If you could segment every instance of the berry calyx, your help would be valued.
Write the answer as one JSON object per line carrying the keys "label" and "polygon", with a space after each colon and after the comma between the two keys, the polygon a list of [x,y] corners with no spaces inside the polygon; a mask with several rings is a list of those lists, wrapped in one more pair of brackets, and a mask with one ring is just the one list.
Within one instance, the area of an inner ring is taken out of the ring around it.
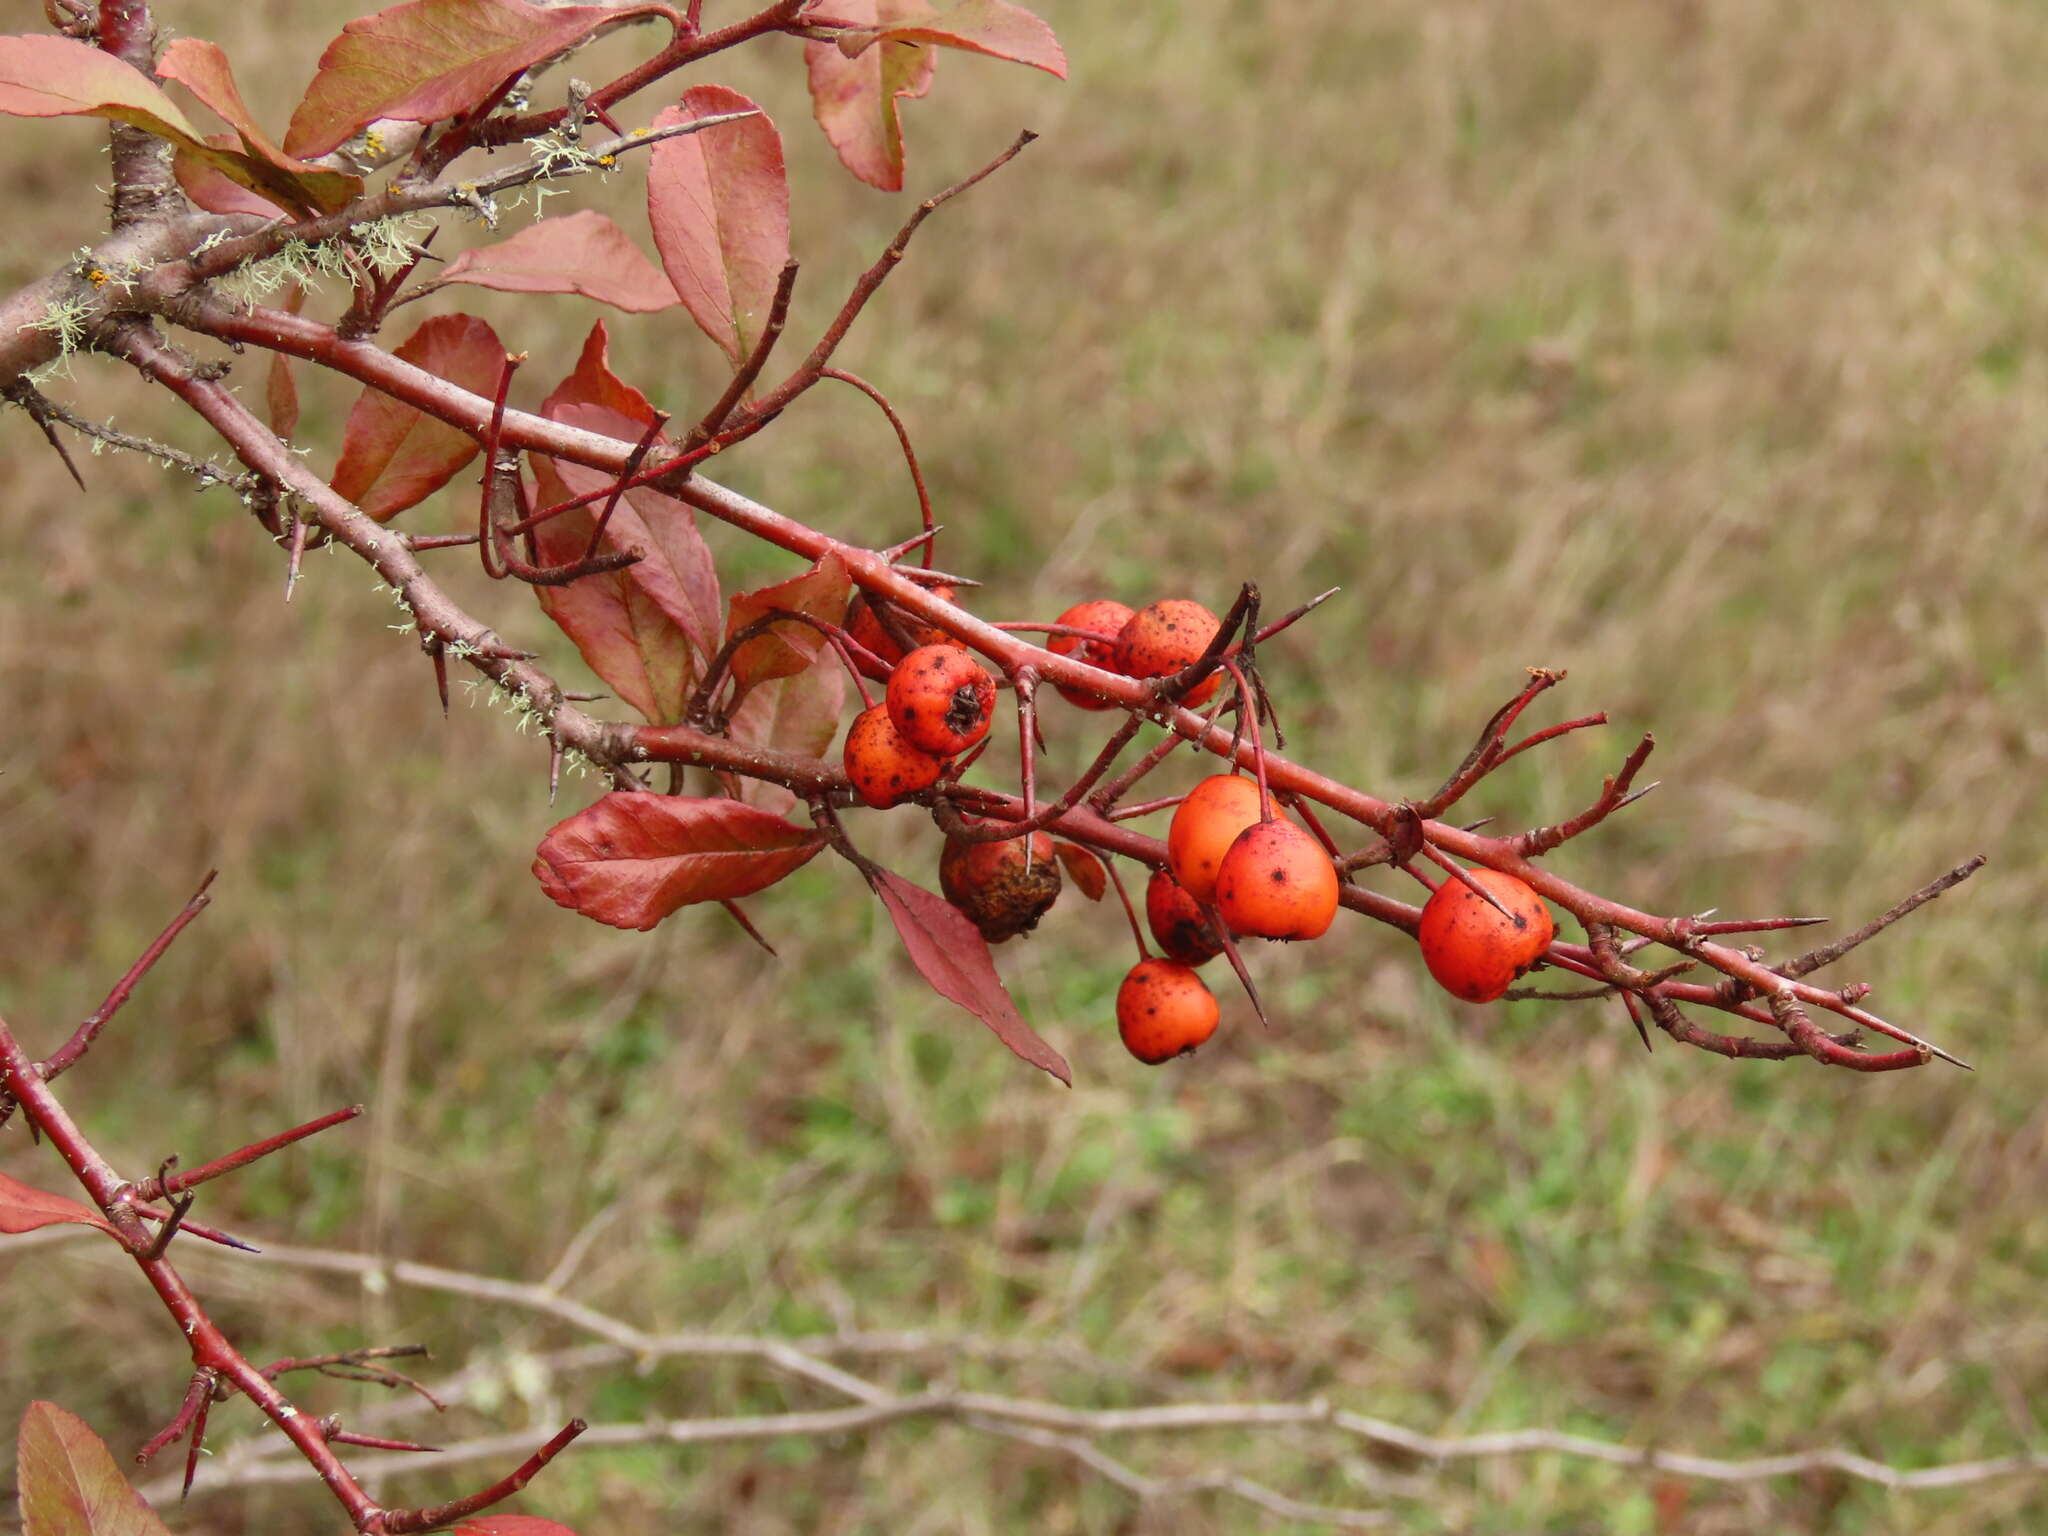
{"label": "berry calyx", "polygon": [[1167,959],[1192,967],[1200,965],[1220,954],[1223,946],[1199,903],[1166,870],[1154,871],[1147,885],[1145,905],[1148,927]]}
{"label": "berry calyx", "polygon": [[[1119,671],[1116,637],[1135,614],[1128,605],[1109,599],[1094,599],[1075,605],[1058,616],[1058,624],[1097,632],[1110,638],[1093,640],[1071,635],[1054,635],[1046,647],[1055,654],[1069,656],[1105,670]],[[1057,687],[1060,696],[1079,709],[1099,711],[1114,708],[1112,704],[1079,690]]]}
{"label": "berry calyx", "polygon": [[843,766],[859,798],[872,809],[887,809],[935,784],[947,766],[942,758],[926,753],[901,738],[885,705],[877,704],[860,713],[849,728],[842,752]]}
{"label": "berry calyx", "polygon": [[939,866],[940,887],[945,897],[968,917],[991,945],[1031,930],[1059,896],[1062,880],[1052,840],[1045,832],[1032,833],[1028,870],[1023,837],[993,842],[970,842],[948,837]]}
{"label": "berry calyx", "polygon": [[1508,874],[1484,868],[1467,870],[1468,877],[1506,907],[1506,916],[1454,876],[1446,878],[1423,909],[1418,936],[1426,965],[1434,979],[1456,996],[1475,1003],[1497,1000],[1547,950],[1556,933],[1549,909],[1527,884]]}
{"label": "berry calyx", "polygon": [[[905,648],[892,638],[877,617],[870,599],[864,594],[856,594],[846,613],[844,626],[852,639],[891,666],[900,662],[906,653]],[[918,620],[899,608],[896,615],[901,625],[918,645],[946,643],[950,637],[941,629]],[[957,602],[955,589],[948,584],[928,588],[931,597],[950,603]]]}
{"label": "berry calyx", "polygon": [[[1183,598],[1155,602],[1135,612],[1118,634],[1115,669],[1137,679],[1165,676],[1181,671],[1200,657],[1221,627],[1219,619],[1203,605]],[[1185,707],[1194,708],[1212,698],[1222,683],[1220,671],[1203,680],[1180,701]]]}
{"label": "berry calyx", "polygon": [[1257,783],[1248,777],[1227,774],[1208,777],[1195,786],[1175,809],[1168,836],[1169,863],[1173,875],[1184,890],[1198,902],[1213,901],[1220,863],[1240,833],[1260,820],[1261,806]]}
{"label": "berry calyx", "polygon": [[1214,1035],[1221,1013],[1216,999],[1192,968],[1170,960],[1145,959],[1134,966],[1119,987],[1116,1008],[1120,1037],[1131,1054],[1144,1064],[1155,1065],[1192,1051]]}
{"label": "berry calyx", "polygon": [[925,645],[907,654],[891,674],[885,704],[898,733],[912,746],[933,755],[949,757],[969,749],[988,733],[997,692],[993,677],[960,645]]}
{"label": "berry calyx", "polygon": [[1223,919],[1235,933],[1285,940],[1314,939],[1328,931],[1339,904],[1339,880],[1328,854],[1312,835],[1290,821],[1277,819],[1248,826],[1233,842],[1218,868],[1214,900]]}

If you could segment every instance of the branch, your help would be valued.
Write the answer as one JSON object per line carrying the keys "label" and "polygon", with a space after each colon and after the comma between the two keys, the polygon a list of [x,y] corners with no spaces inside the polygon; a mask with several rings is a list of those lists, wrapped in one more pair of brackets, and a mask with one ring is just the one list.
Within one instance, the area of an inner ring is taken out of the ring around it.
{"label": "branch", "polygon": [[[1380,1512],[1306,1506],[1229,1471],[1184,1478],[1150,1478],[1108,1458],[1094,1442],[1104,1438],[1233,1429],[1320,1429],[1430,1464],[1539,1455],[1574,1457],[1708,1482],[1747,1483],[1828,1471],[1901,1492],[1939,1490],[2006,1477],[2048,1475],[2048,1452],[1906,1469],[1837,1448],[1745,1459],[1728,1459],[1602,1440],[1543,1427],[1443,1437],[1344,1409],[1325,1399],[1296,1402],[1171,1402],[1119,1408],[1090,1408],[998,1394],[927,1389],[897,1392],[831,1363],[827,1356],[933,1357],[940,1371],[961,1354],[1018,1360],[1048,1353],[1044,1344],[926,1334],[841,1334],[788,1338],[684,1332],[652,1333],[536,1285],[337,1250],[273,1247],[258,1262],[366,1277],[519,1307],[573,1324],[607,1343],[548,1357],[557,1371],[601,1369],[629,1361],[752,1359],[836,1392],[852,1405],[765,1415],[670,1419],[591,1426],[580,1439],[583,1446],[676,1445],[840,1436],[916,1421],[948,1421],[1059,1450],[1145,1500],[1161,1502],[1206,1492],[1225,1492],[1270,1510],[1308,1511],[1288,1518],[1378,1523]],[[232,1449],[203,1468],[195,1493],[304,1480],[304,1468],[272,1441],[257,1441]],[[497,1436],[443,1446],[435,1466],[516,1455],[530,1442],[515,1436]],[[359,1462],[359,1476],[384,1477],[419,1469],[410,1457],[396,1456]],[[456,1403],[484,1379],[474,1372],[434,1387],[436,1397]],[[1414,1479],[1380,1490],[1413,1497],[1437,1497],[1442,1490],[1428,1479]],[[1127,1375],[1113,1364],[1083,1353],[1079,1362],[1103,1374]],[[418,1405],[407,1401],[390,1403],[379,1417],[419,1412]]]}

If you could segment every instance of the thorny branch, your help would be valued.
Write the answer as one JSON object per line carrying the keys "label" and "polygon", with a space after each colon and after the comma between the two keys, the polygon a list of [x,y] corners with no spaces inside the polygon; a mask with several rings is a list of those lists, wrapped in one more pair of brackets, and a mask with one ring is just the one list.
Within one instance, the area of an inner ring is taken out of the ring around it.
{"label": "thorny branch", "polygon": [[[1867,986],[1822,989],[1804,980],[1971,875],[1983,859],[1959,866],[1843,939],[1779,963],[1714,938],[1793,926],[1800,918],[1739,925],[1655,916],[1580,888],[1534,861],[1648,793],[1631,787],[1652,745],[1647,735],[1589,807],[1555,825],[1501,838],[1444,822],[1441,816],[1506,760],[1605,716],[1566,721],[1509,744],[1507,733],[1535,697],[1563,677],[1543,670],[1485,726],[1468,757],[1429,800],[1410,804],[1371,797],[1262,747],[1256,722],[1265,703],[1251,648],[1316,605],[1259,630],[1256,588],[1241,590],[1214,645],[1177,677],[1142,683],[1030,644],[931,595],[931,503],[903,424],[877,389],[832,363],[837,350],[930,213],[1004,166],[1033,139],[1027,132],[974,176],[921,202],[787,378],[747,401],[786,321],[795,267],[785,268],[765,330],[740,372],[681,444],[628,443],[509,408],[403,361],[365,338],[407,275],[374,279],[339,324],[225,301],[209,284],[291,245],[341,241],[377,219],[458,208],[491,222],[499,192],[607,167],[620,155],[752,114],[729,114],[626,135],[468,179],[443,174],[462,151],[610,121],[608,107],[690,62],[771,32],[830,37],[835,25],[799,0],[778,0],[750,18],[705,34],[693,3],[655,56],[559,110],[494,116],[502,92],[435,138],[409,138],[417,171],[324,217],[270,220],[183,212],[163,142],[123,123],[113,126],[113,232],[92,253],[0,303],[0,389],[58,445],[58,424],[237,491],[279,536],[278,505],[290,499],[292,572],[310,532],[358,555],[402,603],[442,678],[453,654],[510,697],[548,734],[555,770],[566,753],[591,762],[617,787],[640,788],[639,763],[694,764],[786,785],[827,818],[853,798],[836,764],[730,742],[704,709],[690,726],[635,727],[586,714],[544,669],[454,602],[418,563],[416,551],[455,540],[413,537],[374,523],[277,438],[223,383],[224,364],[195,362],[157,324],[313,362],[409,405],[487,444],[480,555],[527,582],[566,582],[625,563],[596,549],[571,566],[539,570],[520,559],[513,539],[539,521],[520,502],[519,455],[550,455],[615,477],[600,498],[652,483],[724,524],[808,560],[836,553],[869,603],[955,637],[1012,680],[1018,694],[1024,776],[1021,796],[947,779],[925,797],[938,823],[962,836],[995,837],[1042,825],[1097,851],[1161,865],[1164,845],[1115,821],[1122,796],[1181,742],[1255,772],[1335,849],[1311,802],[1369,829],[1381,842],[1343,865],[1463,860],[1512,873],[1581,922],[1589,942],[1553,944],[1547,963],[1602,984],[1586,996],[1618,995],[1648,1040],[1644,1015],[1671,1039],[1723,1057],[1811,1060],[1863,1072],[1919,1066],[1943,1051],[1860,1007]],[[851,1404],[761,1418],[599,1426],[591,1443],[684,1442],[864,1431],[911,1420],[948,1420],[1057,1451],[1149,1502],[1220,1491],[1284,1517],[1365,1529],[1385,1514],[1306,1505],[1233,1472],[1155,1479],[1106,1454],[1098,1441],[1119,1434],[1216,1427],[1312,1427],[1433,1462],[1553,1451],[1678,1475],[1737,1481],[1827,1469],[1903,1491],[2048,1469],[2040,1455],[1903,1471],[1840,1450],[1736,1462],[1610,1444],[1548,1430],[1437,1438],[1314,1403],[1080,1409],[946,1388],[897,1393],[790,1342],[647,1335],[553,1290],[395,1263],[387,1277],[541,1310],[639,1358],[722,1354],[752,1357]],[[247,1395],[285,1436],[228,1461],[202,1487],[303,1477],[302,1457],[369,1536],[424,1530],[459,1519],[513,1492],[584,1428],[578,1420],[498,1482],[468,1498],[423,1510],[380,1509],[361,1480],[406,1466],[371,1458],[346,1469],[333,1445],[402,1446],[301,1414],[271,1379],[289,1368],[360,1367],[413,1386],[369,1350],[255,1367],[210,1319],[167,1256],[176,1233],[236,1241],[187,1219],[193,1188],[351,1116],[343,1110],[180,1174],[169,1161],[149,1180],[122,1180],[67,1115],[49,1083],[88,1051],[147,969],[206,903],[198,895],[85,1023],[40,1063],[0,1020],[0,1122],[18,1108],[65,1160],[191,1343],[194,1372],[177,1415],[149,1451],[190,1436],[186,1481],[197,1465],[210,1407],[234,1391]],[[696,474],[703,459],[748,439],[825,377],[867,392],[895,428],[919,498],[925,572],[777,513]],[[76,343],[129,363],[206,421],[244,464],[239,473],[87,419],[45,397],[25,376]],[[1042,682],[1089,693],[1126,716],[1087,771],[1045,804],[1035,781],[1033,690]],[[146,0],[103,0],[100,46],[148,72],[155,52]],[[1179,706],[1189,689],[1220,667],[1239,675],[1235,725]],[[1343,905],[1411,933],[1418,909],[1346,880]],[[1779,1041],[1719,1034],[1693,1023],[1680,1006],[1720,1011],[1781,1034]],[[1167,733],[1121,776],[1106,777],[1146,721]],[[448,1447],[441,1462],[528,1451],[495,1439]],[[1675,951],[1677,962],[1641,970],[1627,957],[1647,942]],[[1889,1035],[1908,1049],[1870,1054],[1857,1044],[1860,1030]],[[358,1255],[299,1255],[315,1268],[381,1264]],[[1836,1034],[1814,1022],[1819,1010],[1852,1026]],[[1721,975],[1714,983],[1679,978],[1700,965]],[[69,317],[61,337],[46,324],[56,305]]]}

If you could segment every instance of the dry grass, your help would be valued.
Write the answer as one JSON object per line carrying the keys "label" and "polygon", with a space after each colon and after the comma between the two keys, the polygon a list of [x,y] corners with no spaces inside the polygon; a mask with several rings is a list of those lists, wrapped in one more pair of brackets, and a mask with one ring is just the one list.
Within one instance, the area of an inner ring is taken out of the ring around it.
{"label": "dry grass", "polygon": [[[982,612],[1045,615],[1083,594],[1348,591],[1269,658],[1300,751],[1381,793],[1425,792],[1528,663],[1570,667],[1565,710],[1611,709],[1613,740],[1574,739],[1478,797],[1510,822],[1577,804],[1636,731],[1657,730],[1662,791],[1559,866],[1652,908],[1866,912],[1979,849],[1992,868],[1868,954],[1880,1005],[1985,1067],[1871,1080],[1641,1051],[1617,1016],[1536,1005],[1467,1011],[1427,991],[1406,945],[1374,930],[1257,960],[1282,1026],[1266,1037],[1233,1005],[1218,1046],[1162,1074],[1122,1060],[1107,1020],[1122,947],[1074,902],[1004,963],[1024,1005],[1076,1062],[1076,1092],[1050,1090],[905,981],[856,886],[819,865],[755,908],[785,958],[766,969],[717,917],[624,937],[556,912],[524,872],[547,810],[539,748],[478,707],[439,723],[427,672],[358,568],[325,556],[287,609],[278,559],[243,518],[134,464],[95,460],[80,503],[17,417],[0,472],[0,830],[0,1012],[42,1040],[84,1008],[211,863],[221,898],[68,1095],[129,1165],[206,1152],[338,1103],[372,1101],[368,1123],[218,1189],[201,1209],[221,1224],[535,1278],[600,1205],[625,1213],[588,1274],[590,1299],[650,1325],[765,1328],[925,1325],[1078,1341],[1200,1396],[1326,1395],[1422,1427],[1544,1424],[1728,1455],[1833,1442],[1913,1465],[2038,1445],[2048,1346],[2037,1297],[2048,1251],[2048,1048],[2034,1031],[2043,897],[2044,383],[2048,18],[2011,3],[1240,3],[1044,4],[1076,64],[1069,86],[958,57],[909,117],[916,187],[951,180],[1028,122],[1047,140],[930,229],[849,350],[912,420],[959,564],[991,576]],[[1041,1451],[909,1429],[843,1445],[570,1458],[529,1504],[601,1531],[1250,1531],[1259,1522],[1227,1505],[1145,1514]],[[1660,1529],[1653,1489],[1621,1472],[1541,1459],[1462,1469],[1399,1518],[1411,1530],[2013,1533],[2048,1524],[2048,1489],[2022,1482],[1892,1500],[1827,1479],[1693,1493]],[[183,1373],[127,1271],[71,1247],[7,1266],[7,1403],[56,1396],[128,1446],[172,1409]],[[806,405],[724,471],[740,486],[837,531],[889,537],[912,515],[885,433],[852,395]],[[555,1341],[525,1319],[325,1284],[259,1285],[216,1263],[203,1272],[254,1352],[419,1335],[455,1360]],[[791,142],[809,323],[903,213],[828,165],[783,47],[720,74],[761,94]],[[99,171],[87,127],[16,122],[0,174],[9,282],[92,236],[65,190]],[[491,1421],[772,1409],[809,1398],[733,1371],[574,1382]],[[228,43],[260,108],[279,117],[341,6],[273,3],[166,10]],[[1307,1494],[1360,1502],[1352,1468],[1317,1443],[1219,1437],[1131,1448],[1157,1469],[1233,1458]],[[701,397],[715,361],[672,317],[615,328],[622,369],[679,402]],[[309,1530],[314,1502],[265,1493],[172,1517],[190,1532]],[[1122,1390],[1048,1366],[962,1367],[966,1380],[1108,1402]],[[483,308],[557,369],[590,315]],[[165,420],[144,390],[82,365],[78,393],[128,426]],[[870,836],[912,873],[930,868],[934,839],[904,813]],[[309,432],[330,453],[347,392],[318,399]],[[48,1178],[49,1161],[15,1136],[0,1166]],[[727,541],[732,571],[780,569]]]}

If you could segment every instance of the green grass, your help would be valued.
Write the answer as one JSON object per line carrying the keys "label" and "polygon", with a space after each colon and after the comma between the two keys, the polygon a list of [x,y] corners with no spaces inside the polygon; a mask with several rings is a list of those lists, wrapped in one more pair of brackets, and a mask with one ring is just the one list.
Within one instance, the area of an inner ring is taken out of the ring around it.
{"label": "green grass", "polygon": [[[2036,1028],[2044,858],[2042,372],[2047,16],[1991,1],[1682,7],[1044,3],[1075,64],[1068,85],[959,56],[907,115],[913,189],[943,186],[1030,124],[1046,139],[927,227],[845,353],[909,420],[978,612],[1046,618],[1084,595],[1345,594],[1264,653],[1298,755],[1381,795],[1427,794],[1528,664],[1569,667],[1546,720],[1606,708],[1615,723],[1513,765],[1469,803],[1513,828],[1576,809],[1645,729],[1659,793],[1552,863],[1653,911],[1825,912],[1852,924],[1978,850],[1994,862],[1839,976],[1982,1068],[1866,1079],[1641,1048],[1618,1014],[1529,1003],[1474,1011],[1433,992],[1405,940],[1368,926],[1253,958],[1276,1030],[1227,1000],[1224,1033],[1198,1059],[1148,1074],[1121,1055],[1108,1016],[1127,945],[1073,894],[1001,963],[1025,1013],[1074,1061],[1075,1091],[1053,1088],[912,981],[859,883],[821,861],[750,907],[783,956],[770,966],[718,915],[624,936],[555,910],[526,873],[549,809],[540,748],[462,696],[443,725],[426,666],[352,561],[320,555],[288,608],[279,557],[223,495],[195,499],[145,466],[90,458],[80,500],[18,417],[0,465],[0,832],[0,1013],[40,1043],[81,1015],[212,864],[219,900],[64,1090],[124,1169],[202,1156],[345,1102],[371,1102],[367,1121],[212,1188],[197,1215],[278,1242],[323,1242],[537,1280],[596,1210],[619,1206],[577,1293],[645,1327],[765,1330],[934,1327],[1092,1352],[939,1362],[961,1384],[1079,1403],[1315,1397],[1428,1430],[1545,1426],[1728,1457],[1837,1444],[1910,1466],[2037,1448],[2048,1348],[2036,1298],[2048,1273],[2048,1052]],[[905,1426],[845,1441],[566,1457],[521,1505],[596,1532],[1239,1532],[1283,1527],[1227,1501],[1144,1510],[1055,1454],[954,1429]],[[1447,1468],[1423,1498],[1385,1496],[1400,1531],[2021,1534],[2048,1524],[2040,1479],[1897,1497],[1828,1477],[1685,1490],[1589,1462],[1541,1457]],[[170,1413],[185,1375],[173,1337],[111,1253],[3,1246],[5,1413],[44,1395],[84,1412],[123,1454]],[[416,1336],[457,1364],[578,1341],[521,1313],[194,1258],[191,1271],[255,1356]],[[807,401],[719,472],[776,507],[881,544],[916,526],[901,462],[867,404],[845,391]],[[810,127],[792,44],[715,72],[764,101],[788,139],[803,276],[794,329],[814,332],[907,207],[848,183]],[[671,1364],[562,1380],[436,1427],[451,1437],[593,1418],[769,1412],[826,1401],[761,1369]],[[92,235],[97,131],[66,121],[12,124],[0,198],[37,213],[0,237],[0,281],[20,281]],[[1151,1474],[1235,1465],[1303,1497],[1370,1506],[1401,1468],[1319,1437],[1221,1432],[1114,1446]],[[166,3],[165,19],[228,44],[256,109],[279,122],[341,5]],[[612,324],[615,363],[679,412],[715,387],[718,358],[667,316]],[[475,296],[544,392],[596,312]],[[311,1495],[264,1490],[168,1513],[175,1530],[326,1529]],[[205,445],[142,387],[84,362],[72,395],[128,427]],[[444,555],[458,596],[574,674],[528,605]],[[929,882],[935,835],[905,810],[859,828],[874,854]],[[309,380],[306,437],[324,466],[353,392]],[[729,588],[788,573],[790,562],[712,530]],[[1053,705],[1054,764],[1085,762],[1091,719]],[[13,1133],[0,1168],[53,1185],[54,1163]],[[394,1501],[449,1495],[470,1479],[425,1471],[389,1488]],[[362,1390],[321,1382],[310,1403],[353,1412]],[[633,175],[590,194],[625,217]]]}

